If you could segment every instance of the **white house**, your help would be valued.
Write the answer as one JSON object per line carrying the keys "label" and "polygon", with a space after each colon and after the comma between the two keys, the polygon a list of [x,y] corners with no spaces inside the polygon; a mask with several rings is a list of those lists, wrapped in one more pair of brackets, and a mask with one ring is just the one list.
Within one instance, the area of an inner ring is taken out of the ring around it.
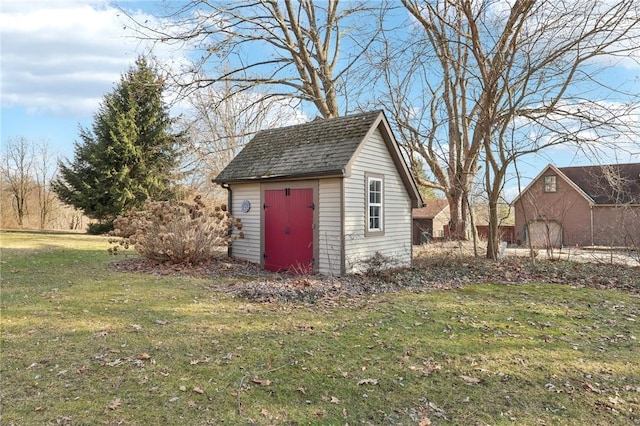
{"label": "white house", "polygon": [[260,264],[267,270],[340,275],[366,269],[368,260],[378,253],[395,266],[409,266],[412,258],[412,208],[423,205],[420,195],[382,110],[328,119],[319,119],[305,124],[260,131],[213,181],[228,189],[231,214],[242,221],[244,238],[235,240],[230,249],[232,256]]}

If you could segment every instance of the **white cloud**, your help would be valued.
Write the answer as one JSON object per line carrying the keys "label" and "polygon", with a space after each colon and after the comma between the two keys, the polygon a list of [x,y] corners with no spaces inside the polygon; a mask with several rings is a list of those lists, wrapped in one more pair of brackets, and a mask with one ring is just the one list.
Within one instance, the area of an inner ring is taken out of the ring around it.
{"label": "white cloud", "polygon": [[[126,18],[105,0],[52,0],[3,2],[0,14],[0,36],[2,43],[1,83],[2,107],[23,107],[29,111],[49,113],[64,117],[90,115],[95,113],[103,95],[111,90],[122,74],[132,65],[138,54],[148,50],[148,46],[139,40],[128,36],[125,30]],[[154,19],[145,16],[140,12],[135,12],[137,19]]]}

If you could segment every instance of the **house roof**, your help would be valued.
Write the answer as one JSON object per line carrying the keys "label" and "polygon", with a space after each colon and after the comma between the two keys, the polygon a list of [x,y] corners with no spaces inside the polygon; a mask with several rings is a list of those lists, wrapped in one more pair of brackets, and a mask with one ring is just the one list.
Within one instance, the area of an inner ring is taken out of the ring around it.
{"label": "house roof", "polygon": [[640,204],[640,163],[631,163],[627,164],[619,164],[607,165],[562,167],[557,169],[561,172],[591,198],[595,204],[604,205],[627,204]]}
{"label": "house roof", "polygon": [[556,167],[550,164],[546,166],[534,180],[513,200],[512,205],[533,185],[550,170],[558,174],[586,198],[589,203],[597,205],[640,204],[640,163],[629,163],[627,164],[595,165],[591,166]]}
{"label": "house roof", "polygon": [[431,219],[448,207],[448,201],[445,199],[436,199],[434,200],[425,200],[425,206],[420,208],[414,208],[412,212],[413,219]]}
{"label": "house roof", "polygon": [[269,180],[282,180],[349,175],[350,162],[362,144],[374,129],[378,128],[398,170],[410,196],[416,206],[421,200],[415,182],[404,160],[382,111],[379,110],[328,119],[317,119],[308,123],[260,131],[213,181],[217,183],[234,183]]}

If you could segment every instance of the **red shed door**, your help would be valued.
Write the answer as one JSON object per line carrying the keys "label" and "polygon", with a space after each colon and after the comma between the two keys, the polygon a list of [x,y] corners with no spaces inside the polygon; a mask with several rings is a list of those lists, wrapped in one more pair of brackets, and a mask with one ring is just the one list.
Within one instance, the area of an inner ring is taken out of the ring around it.
{"label": "red shed door", "polygon": [[286,188],[277,190],[266,190],[264,208],[264,263],[265,269],[272,271],[300,273],[311,273],[313,269],[313,213],[315,207],[313,201],[313,188],[298,189]]}

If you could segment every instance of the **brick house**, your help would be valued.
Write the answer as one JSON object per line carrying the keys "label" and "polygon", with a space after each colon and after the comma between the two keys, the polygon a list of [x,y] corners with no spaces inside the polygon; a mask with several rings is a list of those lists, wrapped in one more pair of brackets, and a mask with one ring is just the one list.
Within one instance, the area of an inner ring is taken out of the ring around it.
{"label": "brick house", "polygon": [[559,168],[550,164],[514,199],[516,240],[522,244],[528,244],[529,239],[534,247],[589,246],[635,247],[640,246],[640,163],[606,165],[563,167]]}
{"label": "brick house", "polygon": [[260,131],[213,181],[228,189],[230,212],[242,221],[244,238],[235,240],[229,250],[232,256],[262,265],[267,270],[341,275],[366,269],[366,261],[378,253],[398,266],[410,266],[412,259],[412,208],[422,205],[421,196],[383,112],[373,111],[336,118],[319,119],[303,124]]}

